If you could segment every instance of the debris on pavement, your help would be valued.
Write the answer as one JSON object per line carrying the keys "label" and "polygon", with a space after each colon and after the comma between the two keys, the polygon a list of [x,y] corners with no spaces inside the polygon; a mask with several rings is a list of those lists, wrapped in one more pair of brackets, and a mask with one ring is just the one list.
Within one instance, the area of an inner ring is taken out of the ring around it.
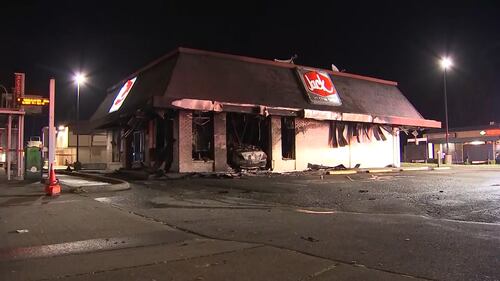
{"label": "debris on pavement", "polygon": [[300,238],[307,241],[312,242],[319,242],[319,240],[314,238],[310,236],[306,237],[302,236]]}
{"label": "debris on pavement", "polygon": [[308,163],[307,168],[311,170],[328,170],[326,171],[333,170],[344,170],[348,169],[342,164],[340,164],[338,165],[333,167],[331,166],[327,166],[315,164]]}
{"label": "debris on pavement", "polygon": [[72,191],[70,192],[78,194],[81,193],[86,193],[88,192],[83,186],[79,186],[70,190]]}
{"label": "debris on pavement", "polygon": [[370,191],[363,189],[362,189],[358,191],[360,192],[358,193],[366,193]]}
{"label": "debris on pavement", "polygon": [[27,229],[19,229],[15,231],[18,233],[27,233],[30,231]]}

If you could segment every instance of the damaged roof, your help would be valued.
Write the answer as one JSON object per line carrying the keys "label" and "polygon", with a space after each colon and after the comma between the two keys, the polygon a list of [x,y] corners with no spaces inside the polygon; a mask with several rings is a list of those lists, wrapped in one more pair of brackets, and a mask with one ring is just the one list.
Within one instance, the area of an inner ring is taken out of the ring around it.
{"label": "damaged roof", "polygon": [[[440,122],[424,119],[397,87],[395,82],[340,72],[308,67],[308,69],[314,69],[328,73],[341,99],[341,105],[336,106],[310,103],[304,87],[296,72],[298,65],[287,63],[183,48],[179,48],[131,75],[110,89],[106,97],[91,119],[98,123],[108,123],[120,117],[132,114],[136,109],[146,107],[183,108],[183,100],[236,105],[291,109],[289,110],[335,113],[333,120],[340,120],[381,123],[426,127],[440,127]],[[125,81],[134,77],[138,78],[118,111],[109,113],[109,109]],[[342,119],[342,115],[353,116],[354,120]]]}

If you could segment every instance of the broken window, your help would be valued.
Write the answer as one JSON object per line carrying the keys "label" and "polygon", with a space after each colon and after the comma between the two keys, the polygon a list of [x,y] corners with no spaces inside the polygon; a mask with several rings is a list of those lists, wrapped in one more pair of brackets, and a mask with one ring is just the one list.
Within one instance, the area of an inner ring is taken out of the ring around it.
{"label": "broken window", "polygon": [[213,116],[212,112],[208,112],[194,111],[192,119],[192,156],[194,160],[213,160]]}
{"label": "broken window", "polygon": [[132,158],[133,162],[143,162],[144,160],[144,133],[141,129],[140,131],[134,131],[133,134],[132,151],[133,153]]}
{"label": "broken window", "polygon": [[282,157],[285,159],[295,159],[295,121],[294,117],[283,116],[281,119],[281,123]]}
{"label": "broken window", "polygon": [[116,129],[112,131],[112,139],[111,143],[112,147],[112,162],[120,162],[121,142],[121,133],[120,129]]}

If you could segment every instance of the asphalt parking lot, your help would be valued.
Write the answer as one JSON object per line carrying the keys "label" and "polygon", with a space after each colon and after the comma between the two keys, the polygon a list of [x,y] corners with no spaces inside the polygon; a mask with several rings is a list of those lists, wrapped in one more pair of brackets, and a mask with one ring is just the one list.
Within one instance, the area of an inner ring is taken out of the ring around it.
{"label": "asphalt parking lot", "polygon": [[169,196],[178,200],[178,204],[183,201],[203,200],[227,201],[236,204],[244,204],[250,200],[261,204],[297,207],[318,208],[338,211],[364,213],[409,214],[426,216],[437,218],[479,222],[500,223],[500,169],[496,168],[467,167],[435,171],[414,171],[391,173],[360,173],[348,175],[322,175],[317,172],[310,173],[245,175],[239,178],[225,179],[201,178],[197,177],[179,180],[163,180],[133,181],[134,189],[113,197],[114,200],[133,205],[155,206],[151,200],[156,197]]}
{"label": "asphalt parking lot", "polygon": [[77,193],[65,192],[55,198],[47,198],[40,183],[4,184],[0,190],[0,279],[5,280],[298,280],[450,280],[500,280],[500,217],[499,212],[500,190],[500,168],[459,167],[450,170],[385,173],[360,173],[349,175],[323,175],[319,171],[293,174],[249,174],[234,178],[215,178],[196,175],[181,179],[161,179],[131,182],[131,189],[111,192],[90,192],[84,189]]}
{"label": "asphalt parking lot", "polygon": [[[360,173],[349,175],[323,175],[318,172],[295,173],[286,175],[280,174],[245,175],[233,179],[196,177],[177,180],[159,180],[133,181],[131,190],[112,194],[91,194],[94,199],[151,220],[163,223],[178,229],[213,239],[218,239],[265,245],[298,252],[372,270],[397,274],[394,280],[402,280],[408,276],[415,279],[434,280],[500,280],[500,231],[500,169],[485,167],[455,167],[449,170],[394,172],[386,173]],[[388,280],[393,277],[363,277],[357,272],[353,276],[344,280]],[[321,274],[321,278],[337,280],[334,271],[324,270],[333,274]]]}

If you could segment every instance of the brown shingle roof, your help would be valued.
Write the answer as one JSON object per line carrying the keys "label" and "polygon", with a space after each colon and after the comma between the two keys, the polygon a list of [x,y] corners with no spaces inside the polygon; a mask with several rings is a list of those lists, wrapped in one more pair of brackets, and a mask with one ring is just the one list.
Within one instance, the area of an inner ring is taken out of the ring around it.
{"label": "brown shingle roof", "polygon": [[297,65],[252,58],[229,55],[183,48],[179,48],[176,52],[173,52],[127,78],[139,77],[123,105],[118,112],[107,114],[112,103],[123,82],[116,84],[91,119],[96,120],[106,119],[110,121],[122,114],[129,114],[148,103],[151,105],[153,96],[164,105],[170,105],[172,101],[180,99],[193,99],[242,104],[254,104],[266,106],[316,110],[370,115],[375,117],[399,117],[403,119],[425,120],[400,91],[395,82],[346,73],[321,70],[329,73],[342,101],[342,105],[334,106],[311,104],[308,100],[301,82],[295,73]]}

